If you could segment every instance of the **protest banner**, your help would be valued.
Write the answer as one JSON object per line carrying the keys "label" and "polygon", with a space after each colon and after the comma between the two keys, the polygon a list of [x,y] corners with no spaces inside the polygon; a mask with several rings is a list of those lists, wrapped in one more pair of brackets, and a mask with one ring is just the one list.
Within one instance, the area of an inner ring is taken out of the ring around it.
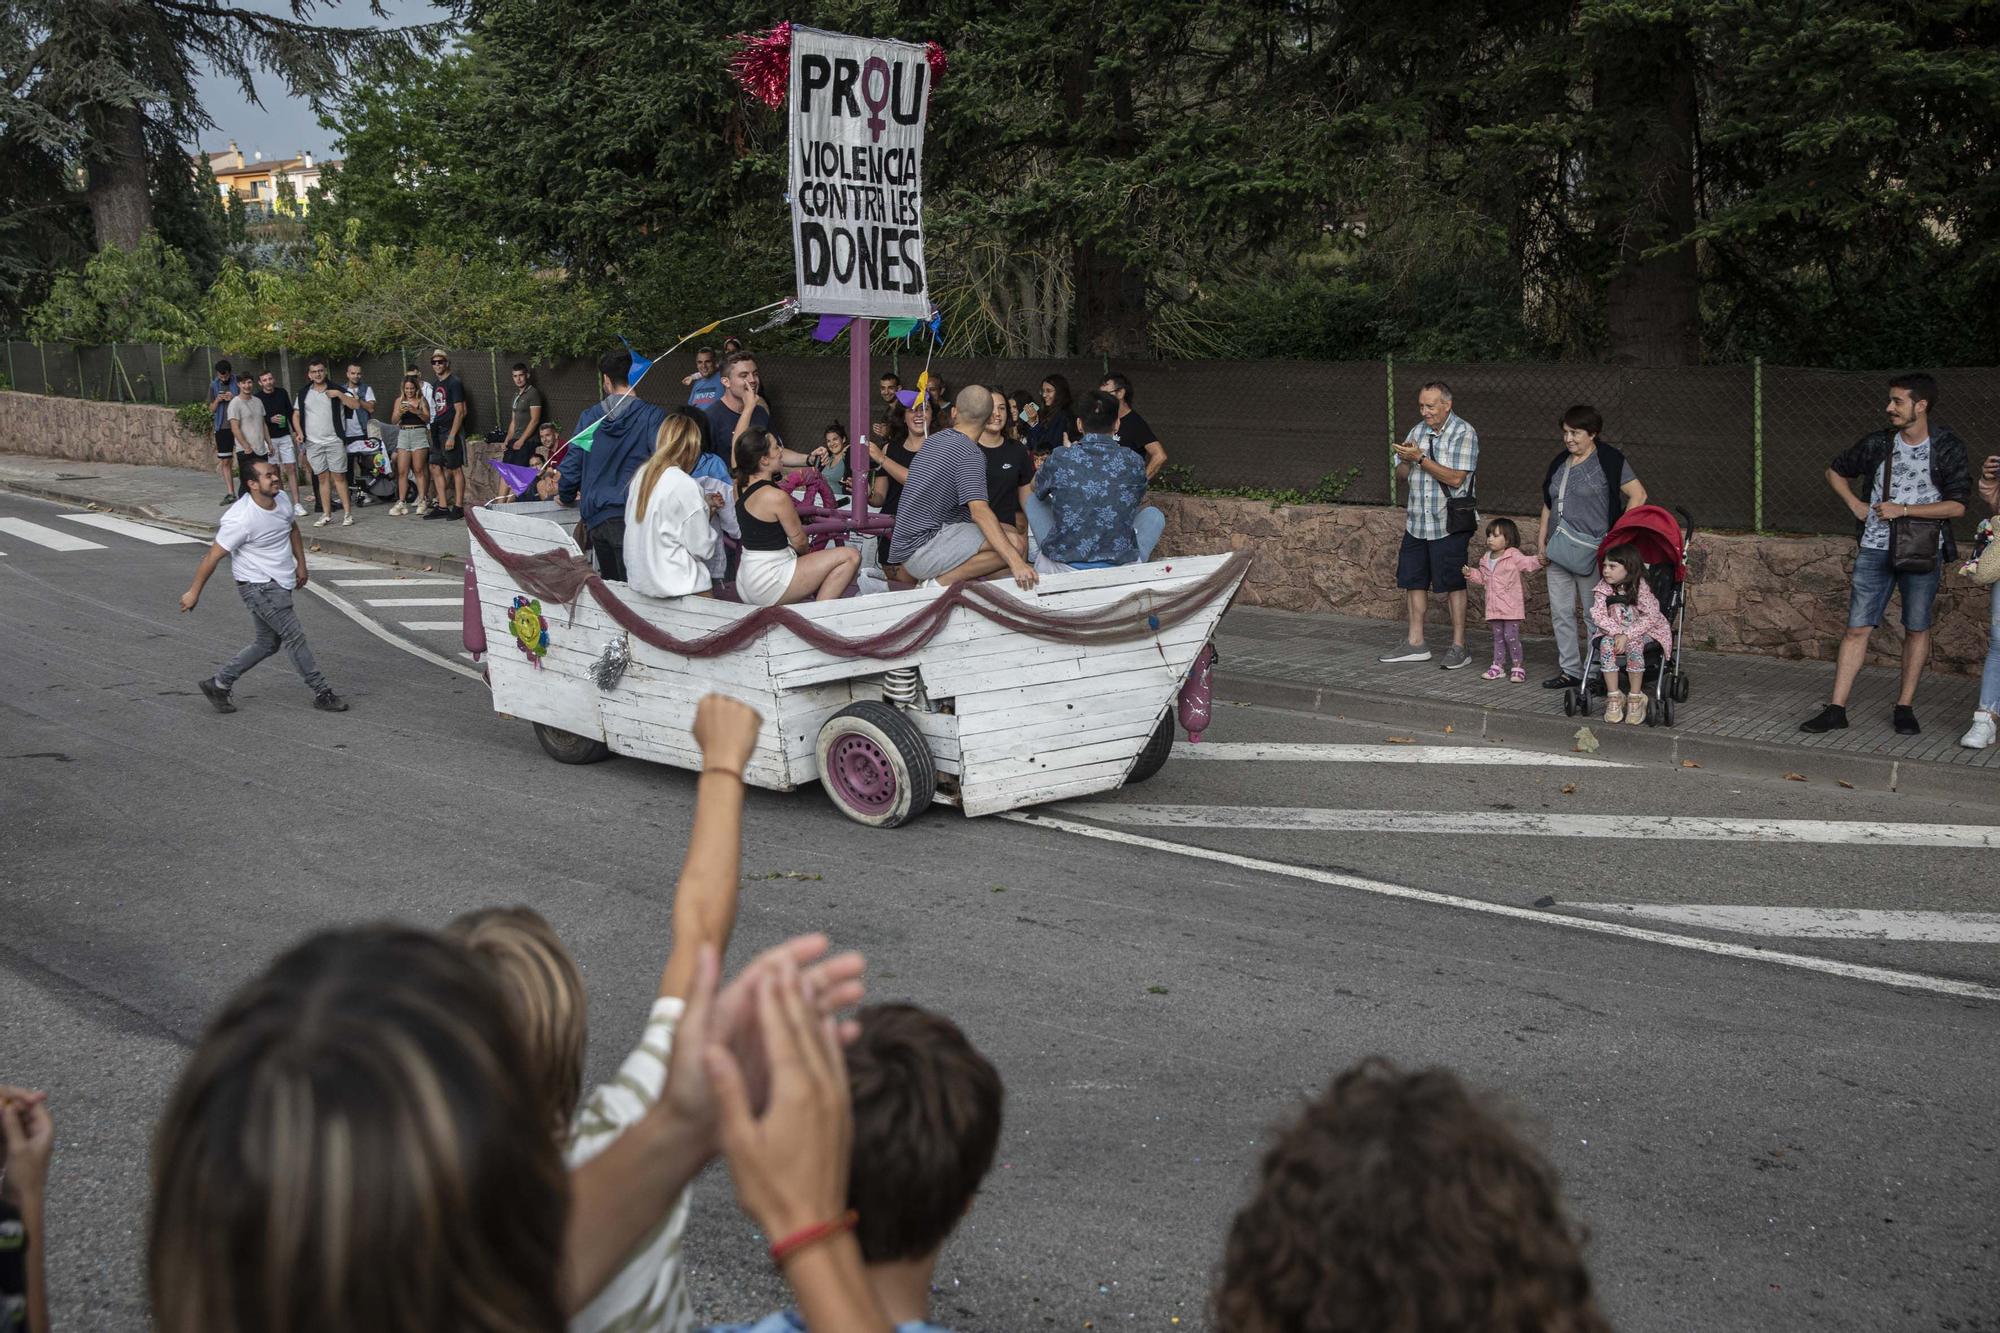
{"label": "protest banner", "polygon": [[793,26],[789,94],[790,133],[790,190],[798,299],[801,309],[818,314],[928,319],[929,304],[922,230],[922,149],[931,72],[923,45],[870,39]]}

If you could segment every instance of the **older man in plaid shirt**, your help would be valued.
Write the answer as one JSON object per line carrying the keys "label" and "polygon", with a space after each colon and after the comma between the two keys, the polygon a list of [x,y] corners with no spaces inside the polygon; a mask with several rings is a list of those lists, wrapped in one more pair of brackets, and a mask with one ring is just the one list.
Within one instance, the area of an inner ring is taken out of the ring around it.
{"label": "older man in plaid shirt", "polygon": [[1417,401],[1422,419],[1395,450],[1399,462],[1396,475],[1407,484],[1407,523],[1398,556],[1397,585],[1407,592],[1408,629],[1405,643],[1379,657],[1383,663],[1426,662],[1432,657],[1425,640],[1425,620],[1431,592],[1447,594],[1453,638],[1441,661],[1442,669],[1455,670],[1470,664],[1464,638],[1468,596],[1465,574],[1471,532],[1447,533],[1447,497],[1464,494],[1479,459],[1477,430],[1454,412],[1451,389],[1440,380],[1423,384]]}

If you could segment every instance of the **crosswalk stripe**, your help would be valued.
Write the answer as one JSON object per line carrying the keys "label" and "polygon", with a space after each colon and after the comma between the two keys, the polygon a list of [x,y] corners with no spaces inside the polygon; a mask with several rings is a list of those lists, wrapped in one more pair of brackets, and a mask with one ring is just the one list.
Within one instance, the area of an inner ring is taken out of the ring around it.
{"label": "crosswalk stripe", "polygon": [[460,605],[463,600],[462,596],[449,598],[398,598],[364,599],[364,604],[369,606],[391,608],[430,607],[442,607]]}
{"label": "crosswalk stripe", "polygon": [[1007,811],[998,819],[1062,831],[1076,836],[1186,857],[1343,889],[1578,932],[1604,935],[1763,964],[1773,964],[1837,977],[1990,1002],[2000,1002],[2000,987],[1790,952],[1761,945],[1747,945],[1592,918],[1562,914],[1415,888],[1343,873],[1295,865],[1078,823],[1036,811]]}
{"label": "crosswalk stripe", "polygon": [[1536,812],[1471,812],[1121,804],[1114,801],[1066,804],[1064,811],[1075,817],[1136,826],[1196,829],[1443,835],[1574,837],[1626,840],[1675,840],[1947,848],[2000,848],[2000,826],[1742,818],[1631,814],[1548,814]]}
{"label": "crosswalk stripe", "polygon": [[408,630],[423,631],[449,631],[454,632],[462,630],[463,626],[460,621],[415,621],[411,622],[399,622],[401,627]]}
{"label": "crosswalk stripe", "polygon": [[0,532],[9,533],[33,544],[59,552],[107,549],[104,545],[77,537],[72,534],[16,518],[0,518]]}
{"label": "crosswalk stripe", "polygon": [[58,516],[65,520],[125,536],[154,545],[187,544],[206,544],[202,539],[178,532],[174,532],[116,516],[93,513],[65,513]]}
{"label": "crosswalk stripe", "polygon": [[431,587],[452,587],[461,586],[457,580],[413,578],[369,578],[365,579],[332,579],[335,586],[345,588],[390,587],[414,588]]}
{"label": "crosswalk stripe", "polygon": [[1564,910],[1639,917],[1686,926],[1705,927],[1746,934],[1800,938],[2000,944],[2000,913],[1640,903],[1564,903],[1558,904]]}
{"label": "crosswalk stripe", "polygon": [[1379,764],[1427,764],[1497,766],[1623,768],[1629,765],[1575,754],[1546,752],[1471,744],[1455,746],[1429,745],[1212,742],[1192,743],[1175,742],[1173,759],[1260,762],[1322,762]]}

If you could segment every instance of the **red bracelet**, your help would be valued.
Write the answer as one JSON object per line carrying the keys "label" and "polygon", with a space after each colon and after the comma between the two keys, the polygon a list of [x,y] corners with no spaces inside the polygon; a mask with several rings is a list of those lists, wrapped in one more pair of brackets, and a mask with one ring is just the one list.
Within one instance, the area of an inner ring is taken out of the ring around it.
{"label": "red bracelet", "polygon": [[785,1260],[802,1250],[839,1234],[853,1230],[858,1223],[858,1213],[850,1209],[840,1218],[811,1225],[772,1243],[769,1247],[769,1254],[774,1265],[782,1267]]}

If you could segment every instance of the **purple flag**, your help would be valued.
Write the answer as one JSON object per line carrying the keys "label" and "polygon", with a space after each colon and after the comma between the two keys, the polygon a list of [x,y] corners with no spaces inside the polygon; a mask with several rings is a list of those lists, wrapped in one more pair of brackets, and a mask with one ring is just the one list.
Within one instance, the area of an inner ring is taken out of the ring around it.
{"label": "purple flag", "polygon": [[538,475],[538,468],[488,460],[517,497],[534,485]]}
{"label": "purple flag", "polygon": [[844,329],[854,321],[852,316],[828,314],[819,317],[813,336],[814,340],[829,343],[835,340]]}

